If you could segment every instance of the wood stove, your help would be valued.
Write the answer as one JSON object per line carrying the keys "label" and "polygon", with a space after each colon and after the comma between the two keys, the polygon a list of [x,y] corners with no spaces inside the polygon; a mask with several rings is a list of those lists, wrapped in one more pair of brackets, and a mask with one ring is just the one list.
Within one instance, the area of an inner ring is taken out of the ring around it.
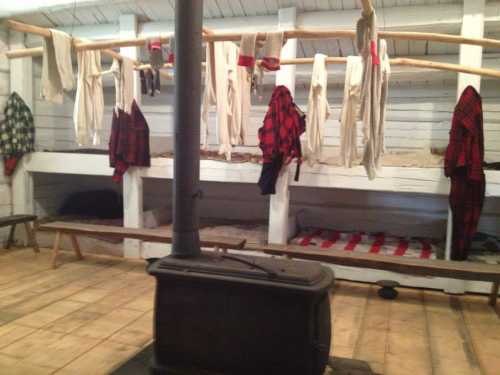
{"label": "wood stove", "polygon": [[158,260],[149,267],[149,273],[157,278],[155,306],[154,361],[152,368],[154,374],[168,374],[169,368],[192,366],[202,369],[219,371],[225,374],[265,374],[318,375],[322,374],[329,358],[331,327],[329,292],[334,279],[333,272],[319,263],[237,255],[222,255],[204,252],[196,258],[182,259],[169,257]]}

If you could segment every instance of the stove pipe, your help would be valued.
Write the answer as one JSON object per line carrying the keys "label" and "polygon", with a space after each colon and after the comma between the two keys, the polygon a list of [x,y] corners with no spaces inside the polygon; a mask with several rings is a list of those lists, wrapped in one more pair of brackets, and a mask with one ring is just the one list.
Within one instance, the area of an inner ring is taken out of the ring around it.
{"label": "stove pipe", "polygon": [[201,192],[199,184],[200,164],[200,129],[202,34],[203,8],[203,0],[176,0],[175,7],[175,97],[174,104],[175,122],[174,155],[173,204],[173,233],[172,256],[182,258],[196,257],[201,253],[199,237],[199,200]]}

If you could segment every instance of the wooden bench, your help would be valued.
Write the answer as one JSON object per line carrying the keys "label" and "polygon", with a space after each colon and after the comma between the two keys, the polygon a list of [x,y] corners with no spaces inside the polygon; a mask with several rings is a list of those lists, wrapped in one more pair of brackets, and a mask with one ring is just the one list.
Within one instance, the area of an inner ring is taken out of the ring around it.
{"label": "wooden bench", "polygon": [[[52,231],[56,232],[53,248],[52,261],[52,267],[56,269],[57,263],[57,257],[59,252],[61,236],[65,234],[70,237],[74,251],[79,259],[84,259],[77,239],[79,235],[108,237],[121,239],[128,238],[151,242],[168,243],[172,243],[172,235],[169,231],[156,229],[148,229],[126,228],[117,226],[113,226],[73,223],[60,222],[54,222],[40,225],[39,230],[44,231]],[[231,249],[242,249],[245,244],[245,240],[231,238],[227,237],[205,236],[201,236],[200,240],[203,247],[213,247],[216,251]]]}
{"label": "wooden bench", "polygon": [[492,282],[489,304],[496,307],[500,284],[500,265],[487,264],[472,262],[449,261],[439,260],[419,259],[373,254],[350,252],[339,250],[328,250],[312,247],[305,248],[295,245],[280,246],[276,245],[263,245],[251,243],[246,243],[244,250],[257,251],[272,255],[285,256],[291,258],[304,259],[345,266],[366,268],[389,271],[404,274],[431,277],[438,277],[465,280]]}
{"label": "wooden bench", "polygon": [[[10,215],[12,216],[0,217],[0,228],[10,226],[10,231],[6,246],[6,249],[10,249],[10,248],[14,242],[15,231],[17,224],[24,224],[25,229],[29,244],[35,252],[39,252],[38,244],[36,238],[36,229],[38,225],[37,220],[37,216],[33,215]],[[33,223],[33,225],[30,224]]]}

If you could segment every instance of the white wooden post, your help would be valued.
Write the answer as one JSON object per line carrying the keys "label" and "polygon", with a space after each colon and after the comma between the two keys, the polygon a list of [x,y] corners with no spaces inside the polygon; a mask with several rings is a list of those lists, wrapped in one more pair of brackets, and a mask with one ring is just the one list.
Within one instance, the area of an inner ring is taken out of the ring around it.
{"label": "white wooden post", "polygon": [[[288,167],[284,167],[276,183],[276,194],[271,196],[270,201],[269,223],[268,234],[268,242],[274,244],[286,244],[289,236],[289,206],[290,202],[289,185],[289,181],[290,175]],[[276,73],[276,85],[285,85],[294,96],[295,94],[295,65],[285,65]],[[291,8],[279,9],[279,30],[294,29],[296,24],[296,8]],[[297,39],[289,39],[282,50],[281,58],[286,59],[295,58],[297,50]]]}
{"label": "white wooden post", "polygon": [[[484,34],[484,22],[485,0],[464,0],[463,9],[463,18],[461,31],[461,35],[465,37],[482,38]],[[474,67],[481,67],[482,63],[482,46],[460,45],[459,60],[459,64]],[[467,86],[471,85],[480,93],[481,76],[459,73],[457,83],[457,101]],[[451,209],[449,207],[448,212],[448,218],[446,240],[445,254],[448,261],[451,257],[452,235],[453,226]],[[450,293],[465,293],[465,282],[460,280],[450,280],[446,291]]]}
{"label": "white wooden post", "polygon": [[[143,180],[137,167],[131,167],[125,174],[123,180],[124,214],[124,226],[132,228],[141,228],[143,225]],[[136,37],[138,32],[138,21],[136,15],[121,15],[119,19],[120,31],[120,38],[124,39]],[[142,251],[142,245],[141,241],[133,239],[126,239],[124,242],[124,256],[131,258],[140,258]],[[139,47],[124,47],[119,49],[122,55],[136,60],[139,58]],[[141,101],[141,95],[139,73],[134,71],[134,98],[140,105]]]}
{"label": "white wooden post", "polygon": [[[14,173],[12,180],[12,190],[13,214],[34,214],[34,192],[33,177],[31,173],[26,171],[24,164],[29,155],[25,155],[21,160]],[[10,92],[17,92],[30,108],[33,113],[34,111],[33,74],[32,65],[32,57],[26,57],[26,58],[10,60]],[[25,48],[25,34],[11,31],[9,35],[9,47],[11,50]]]}

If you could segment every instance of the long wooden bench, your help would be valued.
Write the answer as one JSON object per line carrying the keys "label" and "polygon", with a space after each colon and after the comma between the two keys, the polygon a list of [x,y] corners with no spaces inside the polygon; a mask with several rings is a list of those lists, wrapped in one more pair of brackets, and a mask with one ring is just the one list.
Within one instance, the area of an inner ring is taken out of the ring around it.
{"label": "long wooden bench", "polygon": [[[52,267],[57,268],[57,258],[60,247],[61,236],[65,234],[70,237],[74,251],[79,259],[83,259],[83,256],[76,236],[95,236],[117,238],[121,239],[128,238],[151,242],[168,243],[172,243],[172,235],[169,231],[156,229],[146,229],[128,228],[116,226],[99,225],[63,222],[51,222],[39,226],[39,230],[56,232],[53,248],[52,261]],[[212,247],[217,250],[238,249],[242,249],[245,244],[245,240],[215,236],[201,236],[200,240],[203,247]]]}
{"label": "long wooden bench", "polygon": [[0,227],[6,227],[10,226],[10,231],[6,246],[6,250],[10,248],[14,242],[15,229],[18,224],[24,224],[24,226],[29,243],[35,252],[39,252],[38,244],[36,238],[37,216],[33,215],[11,215],[4,217],[0,217]]}
{"label": "long wooden bench", "polygon": [[299,259],[314,260],[324,263],[389,271],[403,274],[477,281],[492,282],[489,305],[496,306],[500,285],[500,265],[487,264],[471,262],[419,259],[373,254],[368,254],[335,250],[327,250],[308,246],[307,249],[296,245],[281,246],[277,245],[266,245],[247,243],[244,250],[263,252],[267,254]]}

